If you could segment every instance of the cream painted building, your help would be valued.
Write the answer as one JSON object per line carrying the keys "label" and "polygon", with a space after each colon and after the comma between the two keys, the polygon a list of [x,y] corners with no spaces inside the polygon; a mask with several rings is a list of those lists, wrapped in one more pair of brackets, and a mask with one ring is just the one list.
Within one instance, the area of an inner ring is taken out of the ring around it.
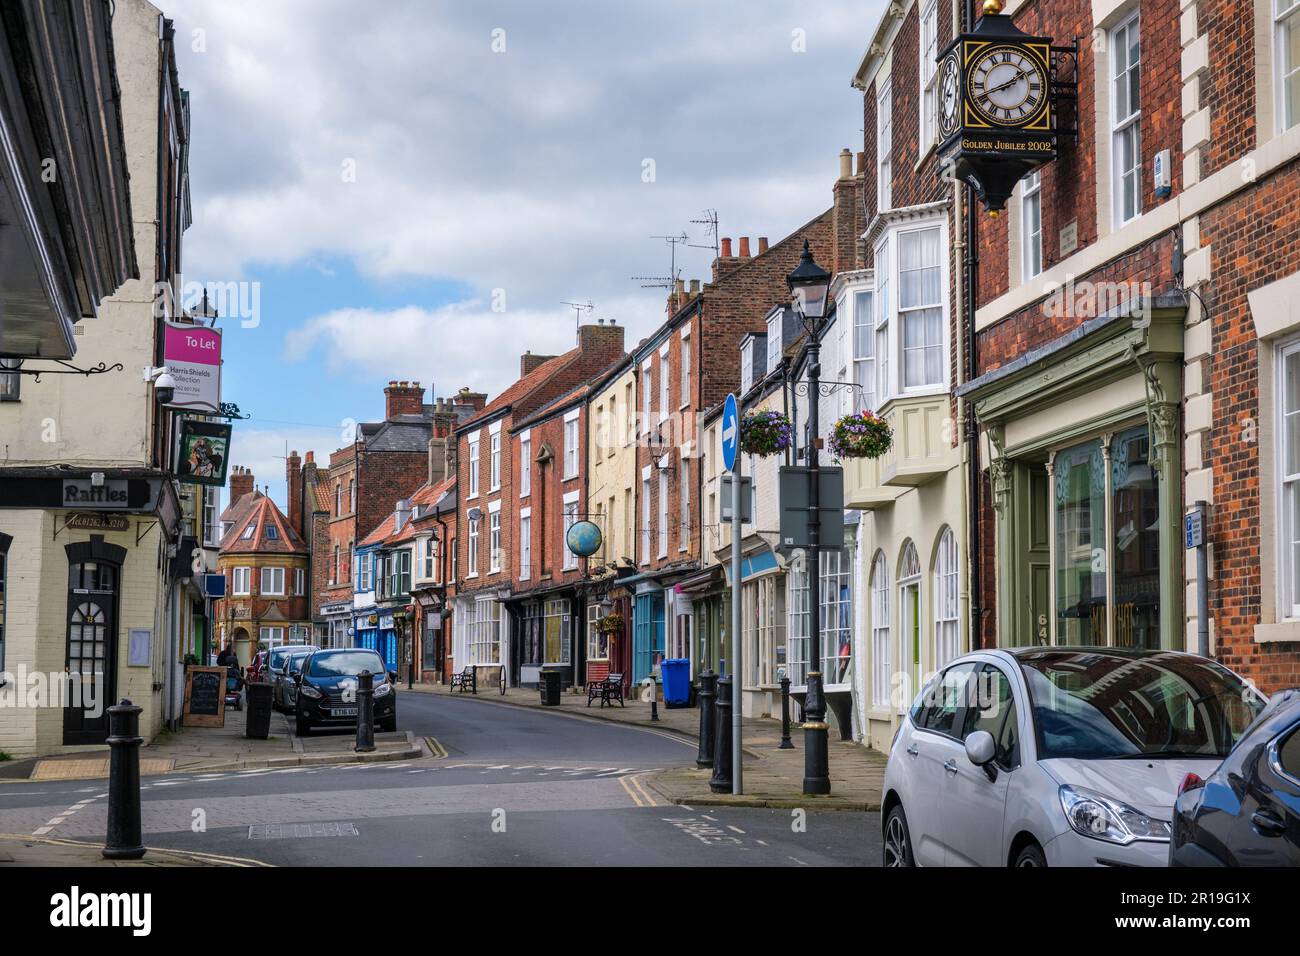
{"label": "cream painted building", "polygon": [[[201,649],[204,608],[193,579],[195,562],[211,563],[202,543],[216,535],[215,495],[195,485],[179,485],[172,476],[175,415],[155,404],[154,390],[140,370],[158,365],[161,318],[155,316],[155,282],[180,273],[180,237],[189,222],[187,97],[176,82],[172,24],[145,0],[118,0],[113,11],[112,33],[130,180],[130,199],[138,273],[103,301],[97,315],[77,325],[75,366],[106,365],[106,373],[87,375],[12,375],[7,382],[0,410],[0,670],[0,749],[15,757],[102,744],[107,734],[106,706],[126,697],[143,708],[140,731],[149,739],[178,714],[182,658]],[[163,296],[161,317],[185,321],[170,296]],[[25,371],[47,369],[47,363],[31,358]]]}

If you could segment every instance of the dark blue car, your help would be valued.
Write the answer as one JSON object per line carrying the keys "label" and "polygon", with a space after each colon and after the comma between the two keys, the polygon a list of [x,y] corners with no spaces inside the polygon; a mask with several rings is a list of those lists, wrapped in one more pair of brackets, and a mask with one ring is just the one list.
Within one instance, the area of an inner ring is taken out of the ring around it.
{"label": "dark blue car", "polygon": [[1174,808],[1169,862],[1175,866],[1300,866],[1300,688],[1277,693],[1213,774],[1204,782],[1190,774],[1184,781]]}
{"label": "dark blue car", "polygon": [[377,731],[396,731],[396,706],[395,675],[388,672],[380,655],[373,650],[354,648],[316,650],[302,663],[301,670],[295,679],[297,691],[295,704],[296,732],[300,738],[316,727],[356,725],[358,718],[357,677],[365,669],[373,675],[374,701],[374,721]]}

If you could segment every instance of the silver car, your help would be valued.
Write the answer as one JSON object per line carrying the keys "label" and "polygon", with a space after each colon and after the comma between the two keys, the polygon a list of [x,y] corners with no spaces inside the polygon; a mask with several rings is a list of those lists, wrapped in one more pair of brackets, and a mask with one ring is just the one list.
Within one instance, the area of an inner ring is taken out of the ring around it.
{"label": "silver car", "polygon": [[292,704],[287,703],[286,685],[291,682],[288,672],[289,661],[297,655],[298,663],[314,650],[319,649],[315,645],[305,644],[301,645],[281,645],[272,648],[269,653],[266,679],[272,686],[272,707],[285,713],[292,713]]}
{"label": "silver car", "polygon": [[1172,809],[1180,782],[1189,771],[1205,777],[1215,769],[1266,702],[1249,684],[1217,662],[1190,654],[1094,647],[1034,647],[974,652],[951,663],[926,686],[900,724],[887,763],[882,808],[885,865],[1079,866],[1167,864]]}

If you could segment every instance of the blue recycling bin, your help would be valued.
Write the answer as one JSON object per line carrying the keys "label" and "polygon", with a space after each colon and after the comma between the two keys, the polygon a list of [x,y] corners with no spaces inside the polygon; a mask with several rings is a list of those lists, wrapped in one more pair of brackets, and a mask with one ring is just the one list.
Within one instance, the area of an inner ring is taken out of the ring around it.
{"label": "blue recycling bin", "polygon": [[684,658],[677,659],[666,659],[661,662],[661,673],[663,685],[663,698],[666,705],[676,707],[686,706],[689,702],[690,689],[689,666],[689,660]]}

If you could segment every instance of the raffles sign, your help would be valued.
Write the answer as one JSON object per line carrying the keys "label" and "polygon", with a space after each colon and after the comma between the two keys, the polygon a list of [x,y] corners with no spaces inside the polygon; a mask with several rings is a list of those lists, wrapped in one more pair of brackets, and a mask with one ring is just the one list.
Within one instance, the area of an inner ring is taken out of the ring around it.
{"label": "raffles sign", "polygon": [[175,383],[174,397],[170,405],[195,410],[220,411],[221,334],[214,328],[169,322],[165,324],[164,347],[164,363],[168,368]]}
{"label": "raffles sign", "polygon": [[63,503],[65,507],[108,509],[129,509],[128,481],[122,479],[108,479],[97,485],[89,478],[63,479]]}

